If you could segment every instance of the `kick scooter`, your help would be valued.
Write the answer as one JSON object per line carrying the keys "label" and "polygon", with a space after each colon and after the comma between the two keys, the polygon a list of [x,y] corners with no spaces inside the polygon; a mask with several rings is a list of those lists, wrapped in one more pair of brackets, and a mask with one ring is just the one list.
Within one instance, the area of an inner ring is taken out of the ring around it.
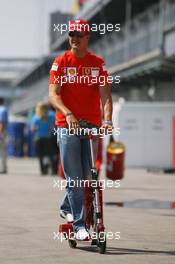
{"label": "kick scooter", "polygon": [[63,233],[65,237],[68,241],[69,246],[75,249],[78,243],[87,243],[93,246],[97,246],[98,250],[100,254],[104,254],[106,250],[106,241],[105,228],[103,222],[103,210],[102,187],[102,183],[98,180],[98,176],[95,164],[93,148],[93,143],[92,126],[84,120],[80,120],[78,125],[82,128],[88,128],[88,134],[80,137],[85,137],[89,141],[91,164],[91,180],[85,181],[84,190],[84,208],[85,224],[86,228],[89,232],[89,236],[88,239],[82,241],[76,240],[75,235],[73,231],[73,227],[72,223],[63,224],[59,225],[59,233]]}

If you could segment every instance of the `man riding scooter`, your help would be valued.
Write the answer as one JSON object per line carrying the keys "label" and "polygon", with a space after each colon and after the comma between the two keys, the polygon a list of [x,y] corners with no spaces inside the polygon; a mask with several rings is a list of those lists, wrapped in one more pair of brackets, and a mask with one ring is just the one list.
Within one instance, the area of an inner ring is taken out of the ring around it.
{"label": "man riding scooter", "polygon": [[[112,100],[109,85],[107,81],[107,73],[103,59],[88,51],[88,43],[90,34],[89,30],[89,26],[85,20],[78,19],[70,22],[69,35],[69,42],[71,49],[55,59],[50,72],[49,97],[49,101],[56,110],[56,124],[58,133],[57,137],[60,150],[60,155],[63,169],[67,182],[81,180],[87,178],[90,172],[90,168],[89,147],[88,140],[82,139],[76,135],[69,134],[69,128],[78,128],[78,121],[82,119],[86,120],[98,128],[102,126],[104,129],[112,128]],[[68,183],[65,196],[60,209],[60,215],[65,218],[69,222],[73,222],[73,226],[75,234],[77,240],[85,240],[89,235],[84,222],[84,190],[80,185],[72,188]],[[93,147],[95,156],[98,148],[98,137],[94,137]],[[101,101],[103,110],[103,123],[101,120],[101,111],[100,109]],[[99,77],[103,77],[104,82],[100,84]],[[98,82],[93,82],[95,76]],[[64,134],[60,132],[64,128]]]}

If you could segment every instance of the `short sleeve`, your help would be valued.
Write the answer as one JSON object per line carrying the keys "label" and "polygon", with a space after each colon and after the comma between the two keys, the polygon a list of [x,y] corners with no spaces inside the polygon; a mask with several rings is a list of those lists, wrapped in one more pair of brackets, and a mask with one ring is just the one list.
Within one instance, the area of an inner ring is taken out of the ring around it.
{"label": "short sleeve", "polygon": [[35,115],[34,115],[31,121],[31,129],[39,125],[37,116]]}
{"label": "short sleeve", "polygon": [[101,59],[100,64],[100,74],[98,75],[102,76],[105,81],[105,85],[109,85],[108,76],[108,74],[105,63],[103,59]]}
{"label": "short sleeve", "polygon": [[61,64],[62,62],[61,57],[59,57],[55,59],[52,65],[50,72],[49,84],[58,84],[60,82],[61,70]]}

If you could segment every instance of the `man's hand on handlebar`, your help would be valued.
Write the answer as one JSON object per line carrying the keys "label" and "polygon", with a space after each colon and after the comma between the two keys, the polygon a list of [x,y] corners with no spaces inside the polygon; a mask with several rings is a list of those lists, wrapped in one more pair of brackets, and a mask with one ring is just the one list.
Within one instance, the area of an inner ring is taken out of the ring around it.
{"label": "man's hand on handlebar", "polygon": [[104,129],[106,136],[108,134],[108,130],[112,130],[113,128],[113,126],[112,121],[108,122],[109,121],[104,121],[101,127],[102,128]]}
{"label": "man's hand on handlebar", "polygon": [[71,128],[75,128],[79,127],[78,121],[74,116],[72,113],[68,114],[66,117],[66,121],[69,127]]}

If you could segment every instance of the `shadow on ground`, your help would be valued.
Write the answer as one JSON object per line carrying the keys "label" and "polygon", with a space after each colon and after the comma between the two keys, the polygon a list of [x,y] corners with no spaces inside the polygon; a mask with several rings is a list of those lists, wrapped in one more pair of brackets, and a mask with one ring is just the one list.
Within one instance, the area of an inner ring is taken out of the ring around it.
{"label": "shadow on ground", "polygon": [[[175,256],[175,251],[171,251],[157,250],[141,249],[123,248],[107,247],[106,252],[105,254],[108,255],[137,255],[135,254],[142,255],[160,255]],[[76,247],[77,249],[85,251],[98,253],[98,248],[96,247],[90,246],[92,247]]]}

